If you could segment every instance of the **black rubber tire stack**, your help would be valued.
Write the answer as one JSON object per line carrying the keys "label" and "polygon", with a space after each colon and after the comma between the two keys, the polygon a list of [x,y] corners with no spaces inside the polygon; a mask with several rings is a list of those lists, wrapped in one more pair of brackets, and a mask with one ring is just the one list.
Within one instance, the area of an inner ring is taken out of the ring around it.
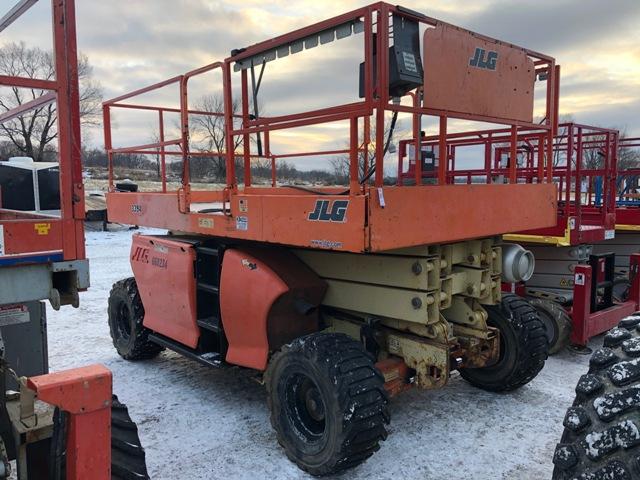
{"label": "black rubber tire stack", "polygon": [[553,460],[555,465],[553,480],[579,479],[584,480],[640,480],[640,312],[622,320],[617,327],[607,333],[604,340],[604,347],[595,351],[590,360],[589,372],[581,377],[576,387],[576,397],[572,407],[568,409],[563,422],[565,428],[561,441],[556,448]]}
{"label": "black rubber tire stack", "polygon": [[389,421],[387,406],[388,398],[383,386],[385,381],[360,342],[342,334],[316,333],[300,338],[285,346],[272,357],[265,377],[272,424],[276,432],[278,440],[289,458],[305,471],[316,476],[336,473],[355,466],[363,462],[379,449],[379,442],[387,437],[386,425]]}

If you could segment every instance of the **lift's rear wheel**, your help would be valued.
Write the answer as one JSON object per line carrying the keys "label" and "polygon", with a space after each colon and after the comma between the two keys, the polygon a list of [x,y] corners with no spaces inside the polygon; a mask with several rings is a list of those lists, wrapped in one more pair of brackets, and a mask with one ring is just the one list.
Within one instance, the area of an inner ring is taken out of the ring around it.
{"label": "lift's rear wheel", "polygon": [[385,426],[389,420],[387,408],[387,396],[383,387],[384,379],[374,366],[372,360],[360,343],[343,334],[327,334],[317,333],[295,340],[273,356],[265,378],[271,415],[271,422],[288,457],[302,469],[314,475],[323,475],[335,473],[362,463],[378,449],[380,440],[386,439],[387,434]]}
{"label": "lift's rear wheel", "polygon": [[571,319],[564,308],[555,302],[544,299],[533,299],[528,301],[538,312],[540,318],[544,324],[547,338],[549,356],[557,353],[564,349],[569,343],[572,327]]}
{"label": "lift's rear wheel", "polygon": [[565,428],[561,441],[556,448],[553,461],[555,465],[553,480],[587,479],[638,480],[640,476],[640,314],[635,314],[624,319],[604,337],[604,347],[594,352],[591,358],[589,372],[581,377],[576,388],[576,397],[572,407],[568,409],[564,419]]}
{"label": "lift's rear wheel", "polygon": [[[111,416],[111,480],[146,480],[150,478],[147,471],[145,453],[140,441],[136,424],[131,419],[126,406],[119,401],[115,394],[112,399]],[[57,409],[54,413],[54,426],[51,471],[50,477],[55,480],[66,480],[66,414]]]}
{"label": "lift's rear wheel", "polygon": [[488,314],[488,325],[498,329],[500,334],[500,356],[497,362],[490,366],[479,368],[466,368],[460,369],[461,376],[475,386],[490,391],[505,391],[514,390],[524,385],[533,379],[541,370],[548,355],[547,350],[547,340],[544,326],[538,315],[537,311],[525,300],[513,294],[503,294],[502,302],[498,305],[486,307]]}
{"label": "lift's rear wheel", "polygon": [[135,279],[131,277],[117,282],[113,285],[108,302],[108,318],[112,340],[119,355],[128,360],[136,360],[154,358],[164,348],[147,340],[149,331],[143,326],[144,310]]}

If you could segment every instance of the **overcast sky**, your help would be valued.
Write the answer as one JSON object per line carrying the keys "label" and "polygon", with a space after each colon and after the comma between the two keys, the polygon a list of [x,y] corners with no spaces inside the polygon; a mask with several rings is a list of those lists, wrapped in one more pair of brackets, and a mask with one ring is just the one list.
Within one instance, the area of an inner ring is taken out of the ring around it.
{"label": "overcast sky", "polygon": [[[245,46],[339,14],[367,3],[347,0],[258,1],[170,0],[76,0],[79,50],[88,55],[94,70],[94,77],[102,83],[106,99],[228,56],[231,49]],[[634,135],[640,135],[640,0],[442,0],[420,1],[407,0],[402,5],[440,19],[554,56],[562,67],[561,114],[571,115],[579,122],[621,128]],[[357,69],[359,45],[346,40],[341,48],[316,49],[319,53],[303,60],[291,61],[279,70],[268,65],[264,81],[265,109],[272,114],[319,105],[327,99],[348,100],[357,94]],[[27,16],[4,33],[0,42],[23,39],[30,45],[47,46],[50,33],[45,27],[50,10],[50,0],[42,0]],[[154,127],[152,118],[130,120],[118,117],[118,126],[124,130],[121,137],[125,142],[136,136],[145,141]],[[335,128],[313,131],[313,144],[321,148],[344,144],[342,129]],[[305,141],[300,133],[290,132],[280,138],[282,151],[295,151]],[[213,90],[218,79],[198,85],[192,98]],[[85,138],[95,144],[102,144],[102,131],[95,131]],[[0,0],[7,10],[16,0]]]}

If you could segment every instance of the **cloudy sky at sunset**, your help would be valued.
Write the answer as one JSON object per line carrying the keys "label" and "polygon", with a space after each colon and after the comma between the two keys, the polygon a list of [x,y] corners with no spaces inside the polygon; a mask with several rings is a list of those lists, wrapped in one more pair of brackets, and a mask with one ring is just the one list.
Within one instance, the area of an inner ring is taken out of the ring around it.
{"label": "cloudy sky at sunset", "polygon": [[[88,56],[94,68],[94,76],[103,86],[106,99],[228,56],[230,50],[272,37],[366,4],[362,1],[330,0],[271,1],[245,0],[241,2],[205,0],[76,0],[79,49]],[[440,0],[424,1],[406,0],[402,5],[448,22],[551,55],[562,65],[561,112],[580,122],[620,128],[632,135],[640,135],[640,0]],[[268,67],[265,76],[265,109],[270,113],[297,109],[310,99],[347,99],[344,86],[337,79],[342,73],[357,96],[357,58],[355,45],[346,41],[342,49],[318,50],[316,57],[296,63],[289,63],[279,70]],[[48,46],[50,0],[41,0],[22,21],[5,32],[0,42],[24,40],[30,45]],[[294,133],[281,138],[283,151],[301,149],[300,142],[311,143],[321,149],[345,142],[335,129],[315,130],[307,140]],[[123,142],[138,136],[144,144],[153,128],[153,120],[118,120]],[[96,130],[87,135],[87,140],[97,145],[102,144],[102,133]],[[15,0],[1,0],[7,10]],[[208,85],[199,85],[201,94],[207,93]]]}

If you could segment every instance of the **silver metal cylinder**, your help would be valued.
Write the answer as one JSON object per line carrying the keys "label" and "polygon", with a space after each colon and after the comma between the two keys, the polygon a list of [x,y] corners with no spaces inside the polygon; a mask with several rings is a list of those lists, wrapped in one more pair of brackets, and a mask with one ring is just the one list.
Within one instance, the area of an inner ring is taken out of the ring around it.
{"label": "silver metal cylinder", "polygon": [[514,283],[529,280],[533,274],[535,267],[535,260],[532,252],[517,244],[506,243],[501,245],[502,249],[502,277],[505,282]]}

